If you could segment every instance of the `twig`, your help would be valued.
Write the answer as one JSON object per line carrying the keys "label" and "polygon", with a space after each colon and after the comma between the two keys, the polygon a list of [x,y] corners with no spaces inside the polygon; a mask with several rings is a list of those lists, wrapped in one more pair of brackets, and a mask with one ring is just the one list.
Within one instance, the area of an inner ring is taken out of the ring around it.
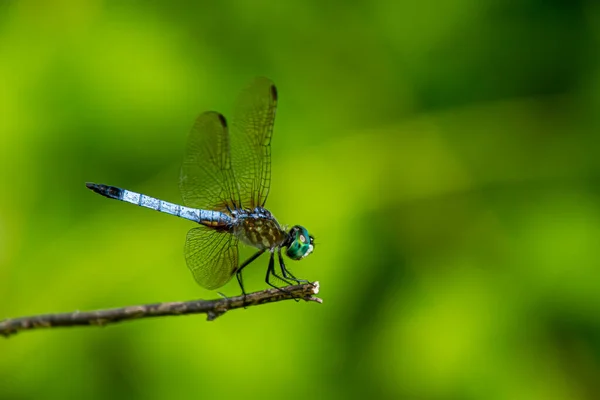
{"label": "twig", "polygon": [[207,320],[212,321],[229,310],[292,299],[300,299],[322,303],[322,299],[315,297],[319,290],[319,282],[283,287],[282,290],[272,289],[251,293],[247,295],[213,300],[196,300],[181,302],[167,302],[91,311],[48,314],[26,317],[7,319],[0,321],[0,335],[7,337],[20,331],[43,328],[64,327],[85,325],[90,326],[102,326],[127,320],[162,316],[194,314],[203,313],[207,314]]}

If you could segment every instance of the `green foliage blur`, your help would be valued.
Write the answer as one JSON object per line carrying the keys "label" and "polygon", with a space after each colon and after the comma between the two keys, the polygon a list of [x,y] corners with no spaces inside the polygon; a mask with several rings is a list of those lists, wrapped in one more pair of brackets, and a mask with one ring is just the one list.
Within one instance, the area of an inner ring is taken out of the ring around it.
{"label": "green foliage blur", "polygon": [[[257,75],[269,76],[278,86],[280,100],[272,146],[273,175],[268,207],[282,224],[304,224],[316,238],[315,253],[301,262],[287,262],[298,277],[320,281],[323,304],[286,302],[233,311],[210,323],[200,316],[143,320],[101,328],[79,328],[26,332],[0,342],[0,399],[368,398],[421,399],[600,399],[600,167],[599,146],[600,66],[597,58],[600,38],[600,5],[593,0],[453,1],[282,1],[196,2],[80,0],[36,1],[0,0],[0,319],[42,313],[114,307],[144,303],[219,297],[196,284],[185,264],[182,247],[191,222],[103,198],[85,189],[85,181],[115,185],[179,203],[178,174],[187,134],[197,114],[210,108],[230,115],[237,93]],[[248,290],[263,290],[267,260],[263,257],[245,271]],[[221,290],[228,295],[240,294],[234,279]]]}

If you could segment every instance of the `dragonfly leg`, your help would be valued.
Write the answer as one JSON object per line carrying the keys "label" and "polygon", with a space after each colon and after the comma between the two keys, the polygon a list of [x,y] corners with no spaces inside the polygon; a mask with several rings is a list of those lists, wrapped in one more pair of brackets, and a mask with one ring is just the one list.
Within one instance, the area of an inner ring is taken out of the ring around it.
{"label": "dragonfly leg", "polygon": [[[275,277],[289,285],[291,285],[291,282],[286,279],[285,279],[280,276],[275,272],[274,263],[274,253],[271,253],[269,264],[267,271],[266,279],[266,283],[275,288],[281,291],[289,294],[290,292],[288,290],[279,287],[270,282],[270,279],[269,279],[271,275]],[[292,296],[295,301],[298,302],[299,298],[295,296]]]}
{"label": "dragonfly leg", "polygon": [[242,271],[238,271],[237,273],[236,271],[236,277],[239,285],[242,291],[242,293],[245,297],[246,295],[243,283],[243,278],[241,272]]}
{"label": "dragonfly leg", "polygon": [[260,250],[247,260],[238,267],[236,273],[236,277],[240,286],[243,295],[245,300],[245,298],[246,294],[243,283],[242,270],[248,265],[261,255],[263,254],[265,250]]}
{"label": "dragonfly leg", "polygon": [[274,284],[270,281],[270,276],[273,274],[274,270],[274,255],[275,254],[271,253],[267,270],[265,281],[268,285],[272,287],[281,290],[283,290]]}
{"label": "dragonfly leg", "polygon": [[[298,283],[298,279],[297,281],[294,277],[291,278],[285,275],[285,272],[281,271],[283,272],[283,277],[278,274],[275,270],[274,265],[273,268],[271,272],[275,277],[284,282],[288,285],[293,285],[294,283]],[[282,259],[281,254],[281,250],[278,251],[280,265],[281,267]]]}
{"label": "dragonfly leg", "polygon": [[281,248],[280,250],[279,248],[278,253],[279,262],[283,277],[287,279],[284,280],[290,280],[295,282],[299,284],[310,284],[312,283],[307,280],[302,279],[298,279],[286,268],[285,263],[283,257],[281,253]]}

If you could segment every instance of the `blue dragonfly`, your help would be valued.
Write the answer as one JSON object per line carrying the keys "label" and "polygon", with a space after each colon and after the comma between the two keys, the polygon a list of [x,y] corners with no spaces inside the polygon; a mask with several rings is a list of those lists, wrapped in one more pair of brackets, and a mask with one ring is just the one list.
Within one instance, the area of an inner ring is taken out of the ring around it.
{"label": "blue dragonfly", "polygon": [[[268,78],[258,77],[240,94],[236,103],[231,130],[222,114],[212,111],[205,112],[198,116],[189,135],[180,175],[179,185],[184,205],[175,204],[125,189],[101,184],[86,183],[87,187],[98,194],[193,221],[201,225],[188,231],[184,251],[186,262],[197,283],[207,289],[217,289],[225,284],[235,275],[242,291],[245,296],[242,270],[265,252],[270,255],[265,281],[268,285],[280,288],[272,282],[273,277],[289,285],[309,282],[295,277],[285,265],[282,248],[291,260],[300,260],[312,253],[314,248],[314,237],[302,226],[296,225],[288,229],[280,225],[272,214],[265,207],[271,184],[271,141],[278,98],[276,87]],[[259,250],[240,265],[238,246],[240,241]],[[275,252],[279,261],[280,273],[275,270]]]}

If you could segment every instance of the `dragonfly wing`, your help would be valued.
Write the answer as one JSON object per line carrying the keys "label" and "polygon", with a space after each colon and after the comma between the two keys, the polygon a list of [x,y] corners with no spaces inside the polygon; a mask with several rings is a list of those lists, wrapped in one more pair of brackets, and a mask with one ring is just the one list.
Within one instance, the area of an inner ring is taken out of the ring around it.
{"label": "dragonfly wing", "polygon": [[233,166],[241,200],[243,207],[252,209],[257,206],[264,206],[270,189],[271,173],[271,153],[270,144],[273,131],[277,102],[277,91],[273,82],[266,78],[260,77],[254,80],[240,95],[236,104],[232,127],[232,141],[231,146]]}
{"label": "dragonfly wing", "polygon": [[198,116],[189,135],[180,175],[180,189],[184,204],[189,207],[205,209],[214,209],[225,210],[228,204],[232,206],[239,201],[239,194],[235,181],[231,164],[229,135],[226,120],[220,113],[209,111]]}
{"label": "dragonfly wing", "polygon": [[216,289],[222,286],[229,281],[237,269],[239,256],[238,255],[238,240],[234,235],[203,227],[199,227],[190,230],[187,235],[184,252],[187,264],[193,275],[197,283],[207,289]]}

